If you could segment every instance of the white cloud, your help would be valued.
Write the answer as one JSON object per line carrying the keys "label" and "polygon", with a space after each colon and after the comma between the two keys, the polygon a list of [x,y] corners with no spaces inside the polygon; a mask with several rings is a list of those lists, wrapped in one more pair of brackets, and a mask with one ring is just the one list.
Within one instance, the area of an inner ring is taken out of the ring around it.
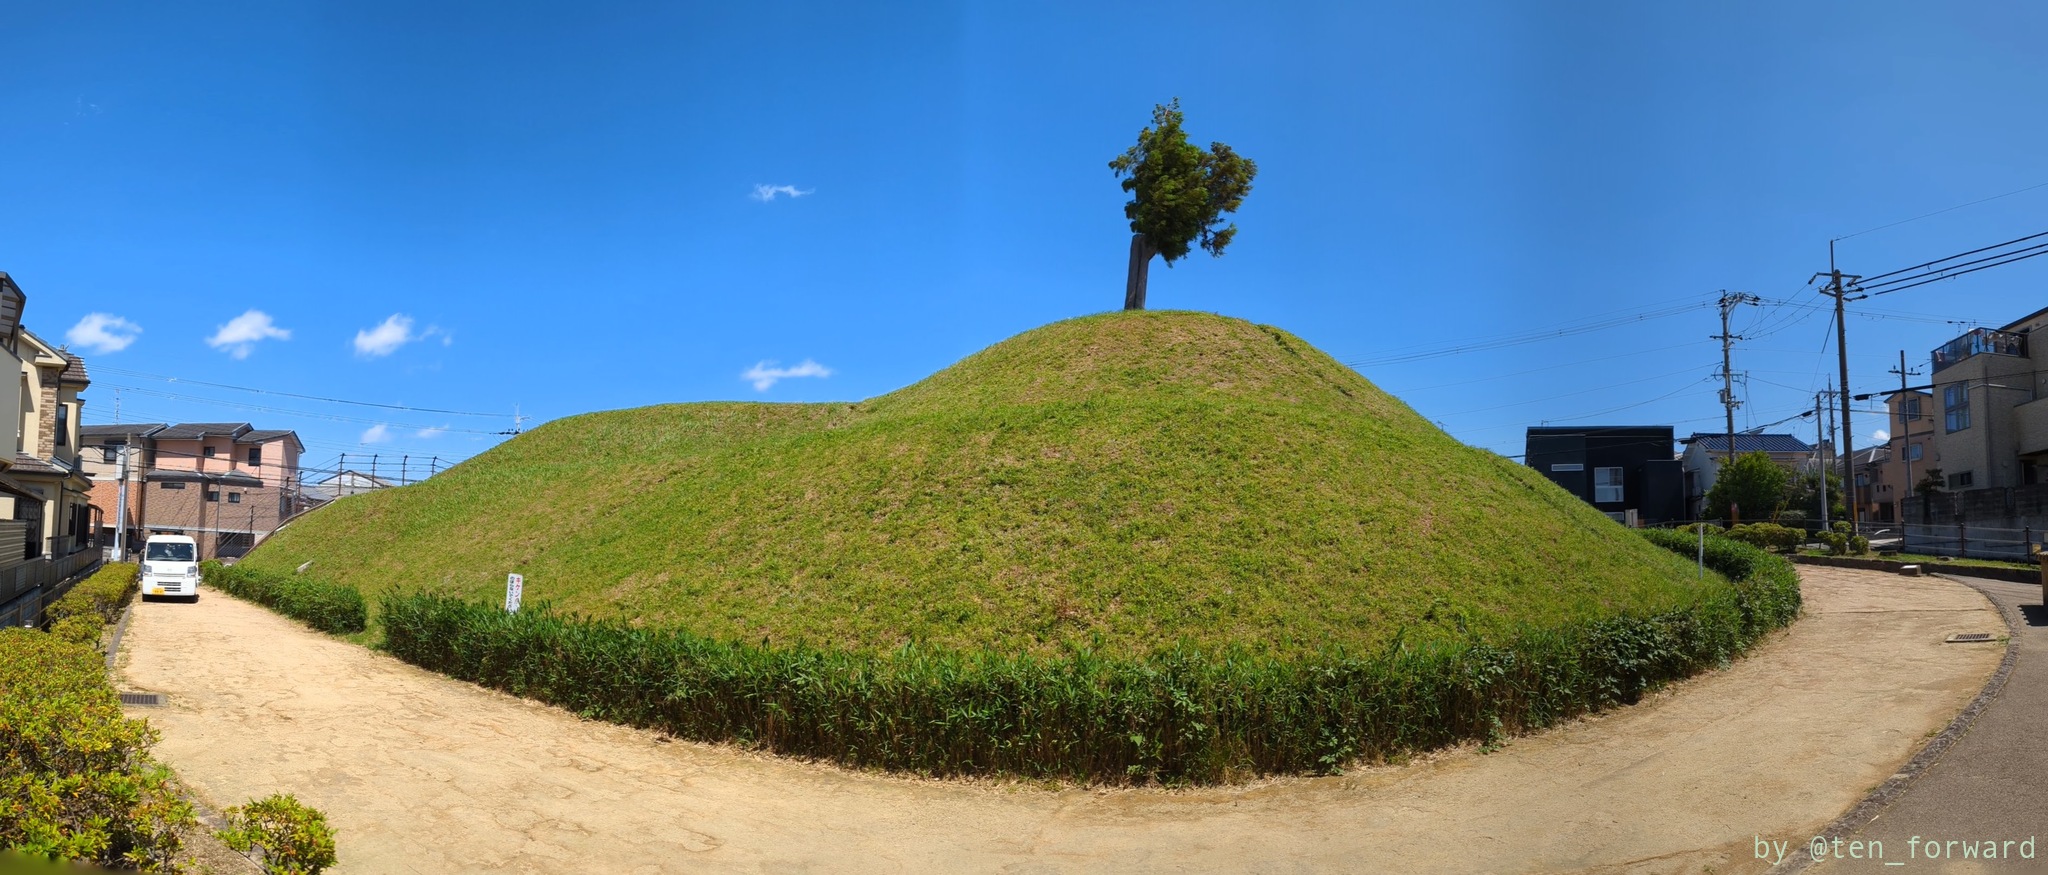
{"label": "white cloud", "polygon": [[797,198],[811,194],[815,190],[800,190],[792,185],[784,185],[774,186],[763,184],[756,184],[750,197],[762,202],[769,202],[774,200],[778,194],[785,195],[791,198]]}
{"label": "white cloud", "polygon": [[121,351],[133,343],[142,331],[141,327],[120,317],[104,313],[95,312],[87,315],[67,332],[66,337],[69,343],[83,348],[90,352],[103,354]]}
{"label": "white cloud", "polygon": [[812,377],[822,378],[830,376],[833,371],[807,358],[797,366],[786,368],[775,367],[777,362],[770,360],[760,362],[743,373],[740,377],[751,382],[757,391],[765,391],[782,379]]}
{"label": "white cloud", "polygon": [[289,330],[277,327],[270,316],[259,310],[252,309],[220,326],[217,333],[205,341],[211,346],[227,352],[235,359],[246,359],[253,350],[255,343],[267,339],[287,340],[291,335]]}
{"label": "white cloud", "polygon": [[1878,429],[1873,432],[1871,436],[1874,441],[1881,442],[1888,442],[1890,438],[1890,434],[1888,430],[1884,429]]}
{"label": "white cloud", "polygon": [[384,424],[378,423],[363,432],[359,440],[361,444],[373,444],[386,442],[390,439],[389,428]]}
{"label": "white cloud", "polygon": [[441,426],[439,427],[431,427],[420,429],[417,433],[417,437],[423,439],[430,439],[438,437],[446,433],[448,428],[447,426]]}
{"label": "white cloud", "polygon": [[379,357],[388,355],[406,343],[422,338],[412,333],[413,319],[402,314],[393,314],[377,326],[367,330],[359,330],[354,339],[355,354],[364,357]]}

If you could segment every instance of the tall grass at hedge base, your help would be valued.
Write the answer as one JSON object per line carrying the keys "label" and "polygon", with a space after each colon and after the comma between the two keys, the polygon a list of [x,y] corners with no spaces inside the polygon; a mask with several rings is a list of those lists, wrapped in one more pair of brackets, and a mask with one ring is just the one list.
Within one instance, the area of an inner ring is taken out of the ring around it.
{"label": "tall grass at hedge base", "polygon": [[341,585],[295,575],[258,571],[240,566],[228,566],[210,560],[201,564],[203,579],[206,584],[236,597],[255,602],[324,632],[340,634],[364,631],[367,624],[367,606],[359,590],[350,585]]}
{"label": "tall grass at hedge base", "polygon": [[[1605,707],[1636,702],[1647,689],[1730,659],[1799,613],[1797,578],[1789,563],[1747,546],[1716,537],[1708,541],[1707,563],[1736,582],[1711,585],[1686,608],[1644,616],[1618,616],[1555,629],[1526,629],[1502,642],[1400,644],[1367,654],[1330,653],[1298,662],[1181,648],[1140,660],[1106,658],[1080,649],[1052,659],[907,647],[885,656],[710,640],[681,630],[653,630],[559,614],[541,604],[510,614],[499,606],[422,593],[388,593],[380,603],[388,650],[407,662],[603,719],[705,741],[734,742],[786,754],[935,775],[1007,774],[1098,782],[1212,783],[1273,773],[1332,773],[1358,757],[1373,759],[1470,740],[1491,741]],[[1652,541],[1691,556],[1697,543],[1681,533],[1651,532]]]}
{"label": "tall grass at hedge base", "polygon": [[107,681],[101,655],[88,647],[28,629],[0,629],[0,848],[43,857],[83,860],[156,872],[176,872],[182,830],[196,822],[191,806],[177,794],[169,771],[149,758],[148,749],[158,737],[145,721],[124,718],[115,689]]}

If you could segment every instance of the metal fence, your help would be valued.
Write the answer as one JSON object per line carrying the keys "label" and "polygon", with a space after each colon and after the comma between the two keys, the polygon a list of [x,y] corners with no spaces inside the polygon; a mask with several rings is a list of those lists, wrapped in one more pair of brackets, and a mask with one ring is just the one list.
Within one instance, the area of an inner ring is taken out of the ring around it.
{"label": "metal fence", "polygon": [[2030,528],[2015,529],[1973,526],[1959,522],[1940,524],[1894,523],[1866,523],[1861,527],[1862,533],[1871,538],[1874,546],[1887,547],[1895,545],[1904,552],[1959,558],[2001,559],[2019,561],[2030,561],[2048,533]]}
{"label": "metal fence", "polygon": [[0,570],[0,626],[34,625],[40,622],[43,606],[61,594],[61,585],[91,571],[101,563],[101,551],[88,549],[60,557],[46,557],[24,561],[12,568]]}

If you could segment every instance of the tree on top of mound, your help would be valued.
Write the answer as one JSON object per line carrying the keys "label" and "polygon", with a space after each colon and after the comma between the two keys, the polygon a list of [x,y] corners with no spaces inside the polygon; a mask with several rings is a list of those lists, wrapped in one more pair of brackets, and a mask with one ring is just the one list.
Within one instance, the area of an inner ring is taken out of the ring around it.
{"label": "tree on top of mound", "polygon": [[1124,207],[1133,232],[1124,309],[1144,309],[1149,261],[1157,254],[1169,265],[1188,254],[1194,242],[1219,258],[1237,231],[1234,224],[1218,229],[1224,214],[1234,212],[1249,192],[1258,167],[1221,142],[1213,142],[1206,151],[1190,143],[1182,127],[1183,116],[1177,98],[1169,105],[1154,106],[1153,125],[1142,130],[1137,143],[1108,164],[1116,175],[1123,177],[1122,188],[1134,196]]}

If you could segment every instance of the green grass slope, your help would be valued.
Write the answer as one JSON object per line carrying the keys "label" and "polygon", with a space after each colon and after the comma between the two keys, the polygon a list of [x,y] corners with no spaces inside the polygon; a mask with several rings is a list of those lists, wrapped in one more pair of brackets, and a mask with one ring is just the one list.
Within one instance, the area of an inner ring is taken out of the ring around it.
{"label": "green grass slope", "polygon": [[1350,370],[1285,331],[1220,316],[1181,312],[1129,312],[1073,319],[1015,336],[908,388],[858,404],[698,403],[589,414],[552,422],[418,485],[344,499],[292,523],[244,560],[252,567],[285,570],[311,559],[315,574],[376,592],[396,587],[498,598],[507,571],[526,575],[527,598],[592,615],[687,628],[713,637],[887,651],[909,643],[1050,653],[1072,643],[1135,656],[1178,643],[1245,648],[1279,656],[1429,637],[1497,634],[1524,622],[1541,625],[1688,602],[1697,583],[1689,563],[1627,532],[1524,466],[1457,442]]}

